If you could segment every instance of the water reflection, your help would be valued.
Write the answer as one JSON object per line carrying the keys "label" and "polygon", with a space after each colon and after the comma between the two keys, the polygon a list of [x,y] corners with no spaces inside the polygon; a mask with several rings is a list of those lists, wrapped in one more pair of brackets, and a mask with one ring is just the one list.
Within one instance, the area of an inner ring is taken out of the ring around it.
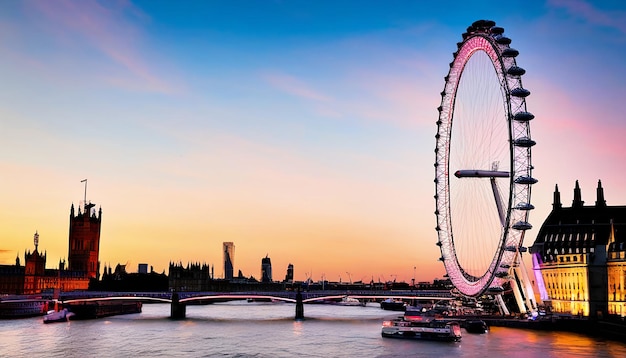
{"label": "water reflection", "polygon": [[65,357],[148,356],[153,357],[196,356],[317,357],[483,357],[626,357],[626,343],[605,341],[570,333],[533,331],[518,329],[494,327],[486,334],[470,334],[463,331],[463,341],[454,343],[385,339],[381,337],[381,322],[391,314],[376,307],[343,307],[328,305],[305,305],[305,321],[294,321],[295,306],[287,304],[260,305],[245,303],[187,307],[188,320],[169,320],[169,305],[144,305],[143,313],[102,319],[43,325],[41,318],[6,321],[0,322],[0,357]]}

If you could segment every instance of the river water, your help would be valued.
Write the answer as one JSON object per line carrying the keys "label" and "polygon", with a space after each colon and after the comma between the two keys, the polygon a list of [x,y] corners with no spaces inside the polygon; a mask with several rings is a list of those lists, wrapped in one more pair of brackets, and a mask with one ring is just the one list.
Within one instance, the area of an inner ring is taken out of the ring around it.
{"label": "river water", "polygon": [[487,334],[479,335],[463,332],[462,341],[455,343],[401,340],[380,337],[382,319],[398,315],[398,313],[383,310],[376,304],[371,303],[364,307],[352,307],[328,305],[304,305],[305,321],[294,321],[295,305],[286,303],[252,303],[238,301],[201,306],[187,306],[187,320],[174,321],[169,319],[170,304],[144,304],[142,313],[82,321],[71,321],[66,323],[42,324],[42,317],[0,321],[0,357],[275,357],[472,357],[626,357],[626,343],[600,340],[572,333],[535,331],[494,327]]}

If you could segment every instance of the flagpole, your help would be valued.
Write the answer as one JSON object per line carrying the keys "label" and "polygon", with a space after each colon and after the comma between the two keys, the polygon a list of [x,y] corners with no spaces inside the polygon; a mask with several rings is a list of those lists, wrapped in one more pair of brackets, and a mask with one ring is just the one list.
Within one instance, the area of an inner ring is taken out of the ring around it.
{"label": "flagpole", "polygon": [[84,198],[84,202],[85,208],[87,204],[86,201],[87,184],[87,179],[84,179],[80,181],[85,183]]}

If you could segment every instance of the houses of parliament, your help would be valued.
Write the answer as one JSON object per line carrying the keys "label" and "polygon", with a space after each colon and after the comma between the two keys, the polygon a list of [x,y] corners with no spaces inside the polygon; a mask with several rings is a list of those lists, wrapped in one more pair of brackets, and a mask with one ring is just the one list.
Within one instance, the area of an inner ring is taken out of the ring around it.
{"label": "houses of parliament", "polygon": [[58,269],[46,269],[47,253],[39,250],[39,233],[34,233],[34,251],[24,251],[24,264],[22,265],[18,254],[15,261],[15,265],[0,265],[0,294],[36,294],[50,290],[70,291],[77,290],[87,290],[91,279],[99,279],[99,255],[100,235],[102,212],[101,208],[96,212],[94,204],[85,202],[84,207],[76,212],[73,203],[70,210],[70,220],[67,265],[64,260],[59,262]]}

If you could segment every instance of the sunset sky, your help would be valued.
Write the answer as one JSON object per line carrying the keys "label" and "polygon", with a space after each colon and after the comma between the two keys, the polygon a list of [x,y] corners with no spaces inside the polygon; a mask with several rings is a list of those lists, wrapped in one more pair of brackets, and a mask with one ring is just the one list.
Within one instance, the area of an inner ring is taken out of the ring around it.
{"label": "sunset sky", "polygon": [[437,112],[449,63],[464,30],[477,19],[493,19],[513,41],[510,46],[520,51],[517,61],[527,72],[522,81],[532,94],[527,98],[528,110],[537,116],[532,122],[534,176],[540,181],[532,189],[533,212],[524,245],[530,246],[551,207],[553,187],[558,183],[564,205],[572,204],[574,182],[579,179],[585,203],[594,204],[597,181],[602,180],[608,205],[626,205],[626,117],[623,105],[626,98],[626,4],[620,1],[553,1],[463,2],[369,1],[79,1],[0,1],[0,264],[10,264],[33,248],[33,234],[38,230],[41,250],[48,252],[47,268],[57,268],[59,259],[67,258],[70,205],[82,202],[87,178],[87,199],[103,209],[100,255],[102,266],[128,263],[131,273],[143,262],[166,274],[169,261],[214,264],[216,277],[223,277],[222,241],[235,242],[235,271],[259,278],[262,257],[270,256],[275,280],[283,280],[288,263],[295,265],[295,279],[362,280],[412,280],[431,281],[445,274],[435,242],[434,153]]}

